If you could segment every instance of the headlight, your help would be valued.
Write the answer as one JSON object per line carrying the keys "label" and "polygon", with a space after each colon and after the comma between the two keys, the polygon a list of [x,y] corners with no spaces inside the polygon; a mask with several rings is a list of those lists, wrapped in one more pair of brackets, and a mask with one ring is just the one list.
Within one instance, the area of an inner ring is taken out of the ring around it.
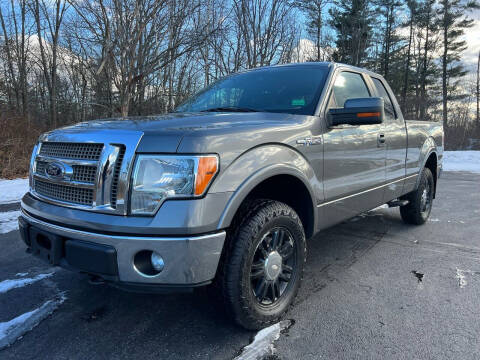
{"label": "headlight", "polygon": [[30,191],[33,187],[33,176],[35,169],[35,159],[38,153],[40,145],[38,141],[34,146],[30,160],[29,171],[29,183]]}
{"label": "headlight", "polygon": [[202,196],[218,170],[218,156],[179,156],[157,155],[138,155],[136,161],[133,174],[131,198],[131,214],[154,214],[158,209],[164,200],[172,198],[185,198]]}

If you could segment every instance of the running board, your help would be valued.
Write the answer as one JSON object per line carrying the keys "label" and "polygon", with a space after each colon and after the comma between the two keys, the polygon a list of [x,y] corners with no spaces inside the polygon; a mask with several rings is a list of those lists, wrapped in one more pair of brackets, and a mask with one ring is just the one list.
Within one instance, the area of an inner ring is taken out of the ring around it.
{"label": "running board", "polygon": [[409,200],[401,200],[397,199],[389,202],[387,204],[389,208],[395,207],[404,206],[409,204]]}

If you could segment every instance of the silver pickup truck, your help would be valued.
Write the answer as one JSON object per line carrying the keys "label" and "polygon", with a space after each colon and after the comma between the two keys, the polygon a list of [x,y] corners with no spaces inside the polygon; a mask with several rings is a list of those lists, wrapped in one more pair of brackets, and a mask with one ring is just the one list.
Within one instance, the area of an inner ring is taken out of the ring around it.
{"label": "silver pickup truck", "polygon": [[221,298],[229,315],[244,328],[257,329],[277,321],[287,311],[298,291],[307,254],[306,240],[325,228],[386,203],[400,208],[401,217],[408,224],[423,224],[429,217],[442,164],[443,130],[441,124],[405,120],[391,89],[381,76],[365,70],[335,63],[308,63],[259,68],[235,74],[219,80],[190,98],[173,113],[165,115],[86,122],[53,131],[41,136],[33,151],[30,173],[30,190],[22,200],[19,222],[22,237],[30,252],[52,264],[88,274],[93,280],[136,291],[178,291],[208,285],[211,293]]}

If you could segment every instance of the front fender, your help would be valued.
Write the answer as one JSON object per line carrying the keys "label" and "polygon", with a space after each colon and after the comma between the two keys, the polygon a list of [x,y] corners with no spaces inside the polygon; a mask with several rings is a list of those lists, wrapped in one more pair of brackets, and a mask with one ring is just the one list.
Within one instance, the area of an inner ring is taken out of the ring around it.
{"label": "front fender", "polygon": [[[316,202],[323,200],[323,189],[321,183],[316,177],[313,169],[305,158],[297,151],[289,147],[278,144],[269,144],[260,146],[249,150],[241,155],[230,164],[217,178],[212,186],[210,192],[233,192],[223,212],[218,225],[219,230],[228,227],[241,204],[251,191],[264,180],[277,175],[291,175],[302,181],[305,186],[309,191],[313,207],[316,211]],[[316,222],[316,213],[314,217]]]}

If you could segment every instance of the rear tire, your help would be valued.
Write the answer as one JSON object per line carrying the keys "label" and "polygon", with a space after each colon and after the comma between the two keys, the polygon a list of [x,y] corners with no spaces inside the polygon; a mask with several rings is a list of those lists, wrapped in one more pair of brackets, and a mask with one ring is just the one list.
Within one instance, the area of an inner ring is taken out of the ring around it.
{"label": "rear tire", "polygon": [[432,173],[429,168],[424,168],[421,174],[420,182],[418,188],[414,191],[406,195],[403,199],[409,200],[408,204],[400,207],[400,213],[404,222],[408,224],[420,225],[425,223],[430,215],[433,201],[434,185],[434,181]]}
{"label": "rear tire", "polygon": [[216,280],[220,288],[227,313],[232,317],[235,322],[246,329],[257,330],[276,322],[287,312],[297,293],[301,282],[306,255],[306,242],[303,226],[296,212],[286,204],[277,201],[267,200],[254,200],[230,231],[225,254]]}

